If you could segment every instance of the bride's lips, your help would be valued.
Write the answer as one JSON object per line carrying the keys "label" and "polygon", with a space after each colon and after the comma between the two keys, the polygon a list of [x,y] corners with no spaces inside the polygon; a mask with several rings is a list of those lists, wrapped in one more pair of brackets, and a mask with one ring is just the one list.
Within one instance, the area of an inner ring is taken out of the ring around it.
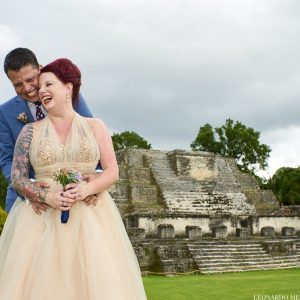
{"label": "bride's lips", "polygon": [[43,105],[47,105],[52,99],[52,97],[50,96],[46,96],[42,97],[42,99]]}

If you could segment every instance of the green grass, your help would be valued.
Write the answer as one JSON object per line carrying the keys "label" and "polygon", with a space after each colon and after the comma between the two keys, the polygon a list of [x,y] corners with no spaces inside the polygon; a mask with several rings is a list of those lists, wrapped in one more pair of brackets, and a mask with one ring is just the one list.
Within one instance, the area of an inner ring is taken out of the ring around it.
{"label": "green grass", "polygon": [[[232,273],[213,275],[183,275],[171,277],[149,275],[143,277],[144,284],[148,300],[224,300],[228,299],[233,300],[254,300],[254,294],[258,300],[258,295],[287,295],[288,298],[281,298],[291,300],[296,299],[300,300],[300,268],[296,269],[278,270]],[[299,295],[295,298],[291,297],[290,295]]]}

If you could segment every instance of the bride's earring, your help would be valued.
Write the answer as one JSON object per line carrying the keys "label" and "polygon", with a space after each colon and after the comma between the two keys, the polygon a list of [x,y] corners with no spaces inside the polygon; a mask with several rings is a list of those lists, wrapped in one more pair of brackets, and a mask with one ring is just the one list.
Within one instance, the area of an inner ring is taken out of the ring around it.
{"label": "bride's earring", "polygon": [[68,104],[70,97],[69,99],[69,95],[67,93],[66,96],[66,101]]}

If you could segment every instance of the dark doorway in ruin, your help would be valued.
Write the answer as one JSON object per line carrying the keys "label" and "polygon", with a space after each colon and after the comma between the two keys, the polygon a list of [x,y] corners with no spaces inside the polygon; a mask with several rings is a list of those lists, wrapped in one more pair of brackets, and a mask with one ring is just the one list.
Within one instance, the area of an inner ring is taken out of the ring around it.
{"label": "dark doorway in ruin", "polygon": [[240,223],[241,227],[246,228],[248,227],[248,220],[241,220]]}

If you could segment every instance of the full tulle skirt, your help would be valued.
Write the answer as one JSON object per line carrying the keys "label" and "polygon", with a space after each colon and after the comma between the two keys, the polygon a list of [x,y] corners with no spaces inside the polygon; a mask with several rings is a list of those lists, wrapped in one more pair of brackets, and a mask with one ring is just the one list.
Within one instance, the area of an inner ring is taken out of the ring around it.
{"label": "full tulle skirt", "polygon": [[138,263],[118,210],[113,200],[108,193],[104,192],[100,195],[96,206],[88,206],[82,202],[77,203],[71,208],[68,223],[62,224],[60,219],[61,211],[50,208],[41,215],[37,215],[29,204],[18,198],[7,219],[0,241],[0,300],[127,300],[141,300],[146,298]]}

